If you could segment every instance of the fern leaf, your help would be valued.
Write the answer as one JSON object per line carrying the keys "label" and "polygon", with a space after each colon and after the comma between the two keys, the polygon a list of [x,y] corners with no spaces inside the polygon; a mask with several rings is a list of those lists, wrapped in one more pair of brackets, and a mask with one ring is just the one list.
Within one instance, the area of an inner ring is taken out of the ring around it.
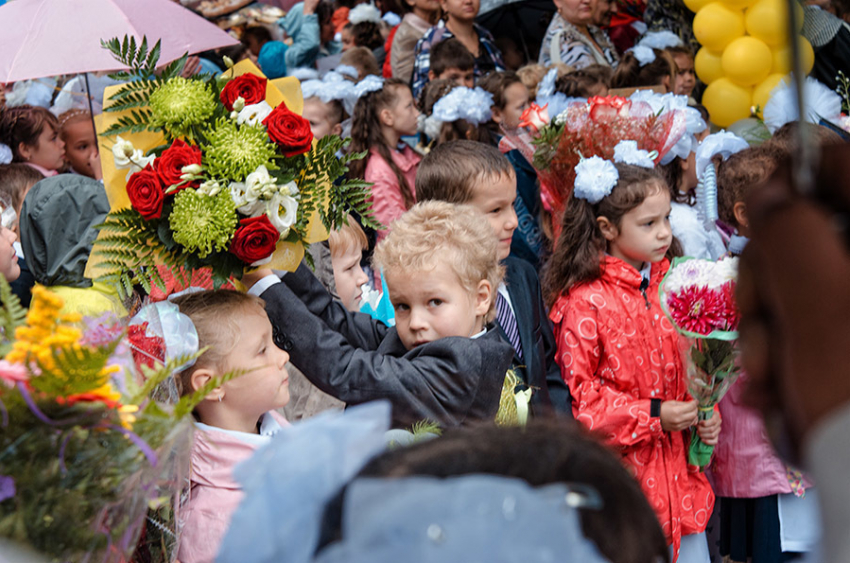
{"label": "fern leaf", "polygon": [[19,299],[12,291],[10,285],[4,276],[0,275],[0,331],[2,331],[0,343],[0,357],[4,357],[11,350],[12,344],[11,340],[17,327],[24,324],[26,317],[27,311],[21,304]]}

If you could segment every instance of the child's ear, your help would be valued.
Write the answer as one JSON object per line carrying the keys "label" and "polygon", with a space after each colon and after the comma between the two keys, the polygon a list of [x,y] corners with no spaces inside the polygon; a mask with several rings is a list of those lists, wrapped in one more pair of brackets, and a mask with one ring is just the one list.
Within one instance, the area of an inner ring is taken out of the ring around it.
{"label": "child's ear", "polygon": [[503,114],[501,110],[496,106],[492,106],[491,109],[492,121],[497,124],[501,124],[503,120]]}
{"label": "child's ear", "polygon": [[[194,371],[189,378],[190,392],[193,393],[202,388],[215,378],[216,374],[212,370],[205,368],[201,368]],[[211,401],[221,401],[224,397],[224,389],[221,387],[216,387],[206,396],[204,400]]]}
{"label": "child's ear", "polygon": [[435,74],[433,70],[429,70],[428,75],[429,81],[432,81],[437,79],[437,75]]}
{"label": "child's ear", "polygon": [[391,111],[387,108],[386,108],[379,111],[378,116],[382,124],[388,127],[392,127],[394,123],[394,119]]}
{"label": "child's ear", "polygon": [[25,161],[29,160],[32,154],[32,148],[23,142],[19,142],[18,152]]}
{"label": "child's ear", "polygon": [[342,124],[338,123],[332,128],[331,133],[333,135],[342,136],[343,131]]}
{"label": "child's ear", "polygon": [[748,219],[746,207],[746,203],[742,201],[738,201],[733,206],[733,214],[738,225],[744,228],[744,229],[748,229]]}
{"label": "child's ear", "polygon": [[485,317],[490,310],[494,295],[492,284],[487,280],[481,280],[478,285],[475,297],[475,312],[476,316]]}
{"label": "child's ear", "polygon": [[679,158],[681,170],[686,173],[689,169],[690,167],[690,163],[688,158]]}
{"label": "child's ear", "polygon": [[618,235],[618,229],[607,217],[601,216],[597,218],[597,224],[604,237],[607,241],[612,241],[616,239]]}

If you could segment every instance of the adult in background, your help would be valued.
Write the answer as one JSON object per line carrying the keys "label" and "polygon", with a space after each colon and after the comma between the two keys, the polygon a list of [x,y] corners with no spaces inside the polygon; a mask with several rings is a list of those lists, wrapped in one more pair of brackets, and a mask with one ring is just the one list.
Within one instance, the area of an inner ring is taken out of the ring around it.
{"label": "adult in background", "polygon": [[619,60],[616,50],[605,32],[592,24],[597,5],[597,0],[553,0],[557,10],[545,34],[539,56],[539,63],[546,66],[558,63],[564,63],[578,70],[594,64],[615,67]]}
{"label": "adult in background", "polygon": [[404,16],[395,34],[390,53],[392,73],[392,77],[410,83],[413,72],[415,46],[419,39],[437,22],[440,6],[438,0],[405,0],[403,5],[408,11]]}
{"label": "adult in background", "polygon": [[335,31],[332,20],[333,12],[333,5],[329,2],[317,0],[305,0],[294,5],[283,19],[278,20],[278,24],[293,41],[285,53],[285,63],[288,71],[301,67],[314,67],[317,59],[326,56],[341,53],[341,45],[334,40]]}
{"label": "adult in background", "polygon": [[416,43],[412,83],[414,98],[416,98],[429,80],[430,60],[431,49],[439,42],[454,37],[472,54],[475,60],[474,74],[477,79],[492,71],[504,71],[505,67],[501,53],[489,31],[474,22],[480,8],[480,0],[439,0],[444,17]]}

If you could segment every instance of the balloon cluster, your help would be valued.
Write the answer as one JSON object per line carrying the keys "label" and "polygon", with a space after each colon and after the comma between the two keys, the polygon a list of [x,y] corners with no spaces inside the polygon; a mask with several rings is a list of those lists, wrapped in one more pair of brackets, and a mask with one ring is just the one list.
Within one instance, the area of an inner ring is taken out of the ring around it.
{"label": "balloon cluster", "polygon": [[711,121],[721,127],[726,127],[739,120],[750,116],[752,107],[764,108],[772,90],[792,69],[791,43],[788,34],[789,2],[798,13],[795,38],[799,43],[803,57],[803,71],[808,75],[814,63],[814,52],[810,43],[799,34],[803,19],[803,9],[796,1],[776,0],[684,0],[684,4],[696,14],[693,23],[694,34],[702,46],[695,56],[695,69],[699,78],[708,85],[703,95],[702,102],[709,112]]}

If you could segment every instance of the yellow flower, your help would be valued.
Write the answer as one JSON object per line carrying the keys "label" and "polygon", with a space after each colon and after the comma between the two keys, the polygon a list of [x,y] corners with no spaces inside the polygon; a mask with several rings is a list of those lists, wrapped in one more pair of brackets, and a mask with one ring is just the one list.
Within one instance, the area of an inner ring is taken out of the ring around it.
{"label": "yellow flower", "polygon": [[139,407],[136,405],[123,405],[118,408],[119,414],[121,421],[122,426],[128,430],[132,430],[132,425],[136,420],[136,416],[133,414],[139,411]]}

